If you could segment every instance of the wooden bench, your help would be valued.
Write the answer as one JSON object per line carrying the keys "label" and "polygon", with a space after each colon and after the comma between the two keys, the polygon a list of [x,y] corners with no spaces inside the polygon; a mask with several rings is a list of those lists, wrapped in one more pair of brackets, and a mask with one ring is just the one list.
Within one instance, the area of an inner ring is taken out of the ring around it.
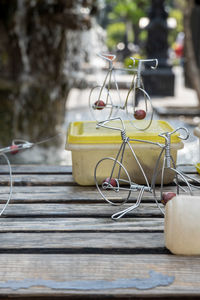
{"label": "wooden bench", "polygon": [[[0,299],[5,299],[9,296],[15,299],[23,298],[30,299],[34,298],[56,299],[67,297],[71,299],[119,298],[140,299],[146,298],[153,299],[157,297],[166,298],[182,298],[187,296],[189,300],[196,296],[200,297],[200,256],[190,257],[172,255],[165,247],[163,229],[164,220],[151,195],[145,197],[138,209],[118,221],[111,220],[110,215],[120,208],[111,206],[101,199],[96,187],[80,187],[73,181],[71,167],[63,166],[13,166],[14,184],[12,200],[0,221]],[[0,171],[0,199],[4,201],[7,197],[9,180],[3,165]],[[192,173],[196,176],[194,168],[186,168],[187,172]],[[200,191],[195,193],[200,195]]]}

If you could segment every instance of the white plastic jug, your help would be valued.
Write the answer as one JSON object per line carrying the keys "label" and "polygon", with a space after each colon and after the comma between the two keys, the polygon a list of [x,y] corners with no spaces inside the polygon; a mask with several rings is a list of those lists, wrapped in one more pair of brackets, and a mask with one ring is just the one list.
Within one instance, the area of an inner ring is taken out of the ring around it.
{"label": "white plastic jug", "polygon": [[200,196],[190,196],[186,194],[184,195],[176,196],[167,202],[165,212],[165,223],[164,227],[165,243],[166,247],[174,254],[187,255],[200,255]]}

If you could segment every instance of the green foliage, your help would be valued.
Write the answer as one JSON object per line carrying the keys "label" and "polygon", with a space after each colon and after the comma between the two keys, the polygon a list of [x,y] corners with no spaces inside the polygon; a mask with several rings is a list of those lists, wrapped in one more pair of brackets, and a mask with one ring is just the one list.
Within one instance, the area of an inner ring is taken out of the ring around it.
{"label": "green foliage", "polygon": [[124,23],[122,22],[117,23],[109,24],[107,28],[107,45],[110,50],[114,48],[119,42],[123,41],[123,39],[125,32],[126,28]]}
{"label": "green foliage", "polygon": [[[137,68],[138,64],[138,62],[136,59],[135,63],[135,65],[133,61],[130,57],[126,57],[124,61],[124,67],[129,68],[133,68],[133,67]],[[139,59],[145,59],[145,57],[140,54],[133,54],[132,57]]]}
{"label": "green foliage", "polygon": [[[145,15],[146,9],[148,4],[147,1],[143,0],[106,0],[107,3],[112,11],[108,15],[109,21],[111,24],[107,26],[107,44],[110,49],[115,47],[120,42],[124,41],[125,32],[127,34],[128,42],[134,42],[135,33],[134,29],[139,28],[139,19]],[[124,30],[122,30],[122,25],[118,25],[123,23],[120,22],[123,22],[124,26]]]}
{"label": "green foliage", "polygon": [[109,14],[109,18],[112,20],[119,18],[129,20],[133,21],[131,22],[135,24],[137,24],[138,23],[140,18],[145,15],[144,8],[146,5],[145,6],[145,1],[121,0],[107,0],[107,1],[112,7],[112,13]]}
{"label": "green foliage", "polygon": [[[111,49],[115,48],[118,43],[124,41],[125,33],[127,36],[128,42],[134,42],[134,39],[138,41],[139,40],[138,44],[141,46],[143,45],[147,37],[147,30],[139,30],[139,22],[140,18],[147,16],[147,10],[151,4],[150,1],[142,0],[106,0],[106,2],[109,6],[111,11],[108,15],[109,23],[110,23],[107,27],[107,44],[110,50]],[[169,17],[175,18],[177,23],[177,27],[169,30],[168,38],[169,46],[172,47],[176,39],[178,33],[184,30],[183,25],[182,0],[166,0],[165,4],[167,5],[169,12]]]}
{"label": "green foliage", "polygon": [[148,35],[147,30],[142,30],[139,35],[139,37],[141,41],[142,42],[146,41],[147,37],[147,33]]}

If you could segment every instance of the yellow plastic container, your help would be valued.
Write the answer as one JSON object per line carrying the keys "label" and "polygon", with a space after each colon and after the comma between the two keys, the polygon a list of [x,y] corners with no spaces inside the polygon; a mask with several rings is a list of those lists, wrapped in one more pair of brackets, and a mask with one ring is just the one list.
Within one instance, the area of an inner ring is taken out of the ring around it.
{"label": "yellow plastic container", "polygon": [[[85,121],[81,122],[73,122],[69,124],[67,136],[66,150],[72,150],[72,169],[74,180],[81,185],[94,185],[94,170],[97,163],[100,159],[107,157],[111,157],[115,158],[122,141],[120,132],[115,130],[99,127],[101,128],[96,129],[96,122],[92,121]],[[158,134],[168,131],[170,132],[174,130],[166,121],[155,120],[147,131],[139,131],[128,121],[124,121],[126,129],[126,134],[129,138],[146,140],[147,141],[158,142],[164,145],[164,138],[158,136]],[[150,144],[143,142],[130,142],[140,162],[149,181],[151,181],[153,171],[157,160],[161,150],[159,146]],[[123,163],[129,174],[131,179],[139,184],[145,184],[144,178],[128,146],[127,145],[125,152]],[[171,136],[172,142],[172,148],[171,153],[174,160],[176,163],[177,154],[177,150],[183,148],[183,143],[179,138],[177,132]],[[175,175],[171,172],[165,178],[165,183],[171,182]],[[120,127],[119,121],[109,122],[110,127]],[[107,176],[105,170],[105,179]]]}
{"label": "yellow plastic container", "polygon": [[[199,147],[198,152],[199,150],[199,162],[200,160],[200,122],[198,126],[194,128],[194,135],[198,137],[199,139]],[[196,169],[199,174],[200,174],[200,162],[196,163]]]}

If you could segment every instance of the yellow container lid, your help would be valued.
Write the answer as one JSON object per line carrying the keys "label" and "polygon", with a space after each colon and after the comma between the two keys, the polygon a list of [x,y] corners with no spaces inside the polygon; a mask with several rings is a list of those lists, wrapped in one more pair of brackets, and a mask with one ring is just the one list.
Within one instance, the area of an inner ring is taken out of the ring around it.
{"label": "yellow container lid", "polygon": [[199,174],[200,174],[200,163],[196,163],[196,169]]}
{"label": "yellow container lid", "polygon": [[[69,125],[67,137],[67,144],[115,144],[120,144],[122,141],[120,131],[115,130],[106,128],[101,128],[103,127],[96,128],[96,121],[82,121],[80,122],[71,122]],[[148,141],[157,142],[164,144],[165,141],[163,137],[159,137],[158,135],[165,132],[172,132],[174,129],[170,124],[164,121],[160,120],[153,120],[151,125],[146,131],[141,131],[135,128],[131,122],[127,120],[124,123],[126,130],[126,134],[129,138],[136,139],[140,139]],[[179,133],[175,132],[171,137],[171,143],[179,143],[180,141],[179,137]],[[115,121],[109,122],[109,126],[121,128],[119,120]],[[143,122],[142,120],[134,122]]]}

